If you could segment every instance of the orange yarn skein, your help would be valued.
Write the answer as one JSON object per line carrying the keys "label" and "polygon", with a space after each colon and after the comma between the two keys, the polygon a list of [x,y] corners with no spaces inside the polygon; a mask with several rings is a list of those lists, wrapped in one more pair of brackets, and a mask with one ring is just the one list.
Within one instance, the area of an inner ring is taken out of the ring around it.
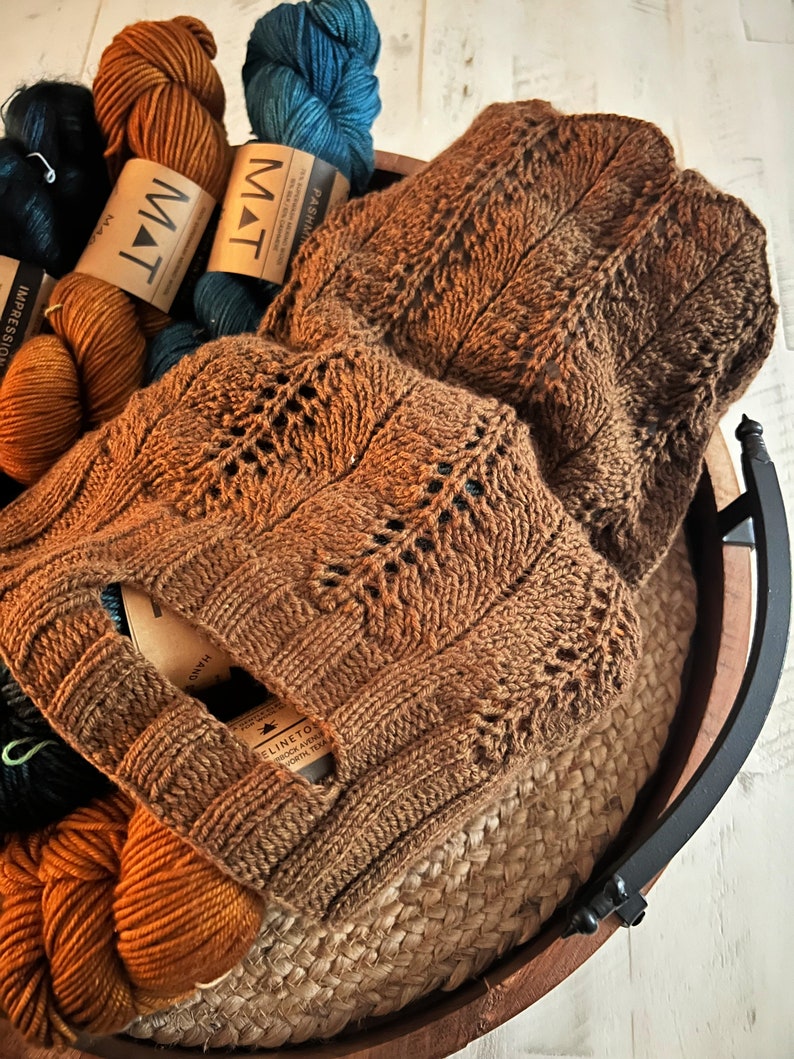
{"label": "orange yarn skein", "polygon": [[116,1032],[140,1015],[158,1010],[192,993],[200,981],[210,981],[229,971],[249,950],[260,926],[263,901],[227,877],[121,792],[81,808],[43,832],[11,838],[0,856],[0,1006],[23,1035],[44,1045],[74,1042],[78,1030],[100,1034]]}
{"label": "orange yarn skein", "polygon": [[[74,272],[61,279],[52,292],[47,316],[55,334],[34,337],[17,352],[0,387],[0,469],[25,485],[36,481],[83,432],[115,416],[141,384],[147,338],[169,318],[101,279]],[[196,18],[180,16],[169,21],[135,23],[117,35],[103,53],[93,87],[95,112],[108,146],[106,152],[111,178],[116,179],[127,159],[138,157],[159,163],[186,176],[219,201],[224,192],[232,157],[222,120],[226,100],[222,84],[211,60],[217,54],[214,39],[205,25]]]}

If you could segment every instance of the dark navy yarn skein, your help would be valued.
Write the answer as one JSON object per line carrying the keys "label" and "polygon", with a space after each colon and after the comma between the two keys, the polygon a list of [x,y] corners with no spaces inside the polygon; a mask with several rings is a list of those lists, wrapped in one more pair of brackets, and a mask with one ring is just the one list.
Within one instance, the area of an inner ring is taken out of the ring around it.
{"label": "dark navy yarn skein", "polygon": [[106,777],[91,765],[54,733],[46,720],[29,698],[24,694],[4,664],[0,661],[0,835],[20,831],[32,831],[62,818],[74,809],[108,790],[110,785]]}
{"label": "dark navy yarn skein", "polygon": [[[42,82],[19,90],[5,106],[3,117],[7,137],[0,141],[0,253],[40,267],[56,278],[71,270],[83,250],[109,194],[110,186],[104,159],[104,142],[94,115],[92,93],[82,85],[53,82]],[[48,173],[55,174],[48,182]]]}
{"label": "dark navy yarn skein", "polygon": [[[280,144],[309,152],[336,167],[350,182],[353,196],[365,192],[374,170],[374,151],[371,128],[381,108],[378,80],[373,71],[380,53],[380,34],[365,0],[306,0],[279,5],[259,18],[249,39],[243,75],[247,109],[255,140]],[[201,327],[212,338],[255,330],[267,306],[280,289],[278,285],[224,273],[207,273],[199,279],[194,294],[194,306],[199,325],[194,349],[198,347]],[[174,364],[185,349],[185,332],[167,328],[152,345],[151,359],[158,364]]]}
{"label": "dark navy yarn skein", "polygon": [[[110,781],[55,733],[33,702],[20,688],[4,663],[0,659],[0,835],[20,831],[32,831],[61,819],[68,813],[110,789]],[[130,635],[119,586],[110,584],[102,593],[103,604],[121,635]]]}

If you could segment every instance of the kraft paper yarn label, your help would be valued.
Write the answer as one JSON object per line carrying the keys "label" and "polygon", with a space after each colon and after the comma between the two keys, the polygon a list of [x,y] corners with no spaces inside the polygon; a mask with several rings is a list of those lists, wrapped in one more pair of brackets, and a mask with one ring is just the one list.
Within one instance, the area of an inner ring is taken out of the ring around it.
{"label": "kraft paper yarn label", "polygon": [[140,653],[155,666],[172,684],[187,692],[193,692],[229,680],[231,662],[227,655],[175,614],[157,603],[142,591],[128,585],[122,585],[121,591],[132,641]]}
{"label": "kraft paper yarn label", "polygon": [[[150,598],[146,593],[125,583],[121,592],[131,639],[137,650],[173,684],[190,694],[231,680],[232,660],[180,617]],[[229,721],[227,726],[240,740],[266,758],[303,775],[311,782],[317,782],[334,771],[334,761],[331,748],[319,726],[270,696],[261,704]]]}
{"label": "kraft paper yarn label", "polygon": [[15,353],[23,343],[40,332],[44,319],[44,311],[47,301],[56,281],[40,268],[0,254],[0,381],[5,374]]}
{"label": "kraft paper yarn label", "polygon": [[334,760],[331,748],[322,731],[316,724],[274,698],[270,698],[257,707],[228,722],[229,729],[253,750],[284,767],[302,774],[311,782],[317,782],[332,772],[334,768]]}
{"label": "kraft paper yarn label", "polygon": [[283,284],[288,265],[300,245],[333,208],[347,201],[350,184],[334,167],[310,154],[299,150],[273,144],[247,144],[238,148],[207,270],[235,273]]}
{"label": "kraft paper yarn label", "polygon": [[170,309],[212,214],[215,203],[212,197],[187,178],[159,164],[143,159],[134,159],[126,163],[90,240],[74,270],[104,280],[166,312]]}

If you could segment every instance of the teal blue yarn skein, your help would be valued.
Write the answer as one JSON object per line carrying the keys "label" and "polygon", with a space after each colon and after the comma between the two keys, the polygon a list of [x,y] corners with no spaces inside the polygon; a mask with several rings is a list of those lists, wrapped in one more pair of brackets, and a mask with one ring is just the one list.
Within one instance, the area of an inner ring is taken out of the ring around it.
{"label": "teal blue yarn skein", "polygon": [[247,108],[255,138],[263,142],[273,142],[304,150],[335,166],[351,183],[353,195],[365,192],[375,163],[371,128],[381,108],[375,67],[380,53],[380,36],[365,0],[310,0],[306,3],[282,4],[258,20],[249,40],[243,78]]}
{"label": "teal blue yarn skein", "polygon": [[[263,15],[256,23],[249,39],[243,77],[247,109],[255,141],[276,143],[303,150],[333,165],[350,181],[352,195],[364,193],[374,170],[373,124],[381,108],[378,80],[374,72],[380,51],[380,35],[366,0],[304,0],[296,4],[284,3]],[[224,273],[208,273],[200,278],[193,296],[197,321],[194,349],[205,339],[255,330],[267,306],[278,291],[278,285]],[[150,377],[154,379],[188,350],[186,330],[165,329],[150,346]]]}
{"label": "teal blue yarn skein", "polygon": [[[373,124],[381,108],[378,79],[373,72],[380,53],[380,35],[366,0],[310,0],[294,4],[283,3],[259,18],[250,36],[242,74],[248,115],[256,141],[277,143],[311,153],[337,168],[350,183],[352,195],[364,193],[374,170]],[[224,274],[208,273],[199,280],[193,300],[198,319],[213,336],[238,333],[255,329],[265,309],[280,288],[276,285]]]}

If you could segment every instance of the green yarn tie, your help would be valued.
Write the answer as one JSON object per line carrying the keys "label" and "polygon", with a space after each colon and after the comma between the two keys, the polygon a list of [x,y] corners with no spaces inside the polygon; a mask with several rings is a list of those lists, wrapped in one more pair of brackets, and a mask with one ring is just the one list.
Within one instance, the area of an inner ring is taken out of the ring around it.
{"label": "green yarn tie", "polygon": [[[51,740],[43,740],[36,743],[33,737],[27,737],[14,740],[4,746],[2,752],[0,759],[5,766],[19,766],[25,764],[32,758],[43,748],[48,745],[56,745],[55,741]],[[11,752],[18,747],[30,743],[35,743],[27,752],[20,757],[12,757]]]}

